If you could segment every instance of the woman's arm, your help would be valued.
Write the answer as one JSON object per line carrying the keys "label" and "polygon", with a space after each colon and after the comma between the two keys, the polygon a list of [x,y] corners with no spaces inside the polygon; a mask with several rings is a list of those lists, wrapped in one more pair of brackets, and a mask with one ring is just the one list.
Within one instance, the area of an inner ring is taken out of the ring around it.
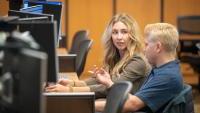
{"label": "woman's arm", "polygon": [[52,85],[45,88],[45,91],[48,92],[90,92],[90,87],[86,86],[82,87],[75,87],[69,86],[65,86],[58,84],[54,85]]}
{"label": "woman's arm", "polygon": [[72,92],[90,92],[90,87],[86,86],[82,87],[72,87]]}
{"label": "woman's arm", "polygon": [[75,87],[80,87],[87,86],[87,85],[84,81],[78,80],[74,80],[64,79],[60,79],[58,82],[58,84],[65,86],[69,86],[68,85]]}

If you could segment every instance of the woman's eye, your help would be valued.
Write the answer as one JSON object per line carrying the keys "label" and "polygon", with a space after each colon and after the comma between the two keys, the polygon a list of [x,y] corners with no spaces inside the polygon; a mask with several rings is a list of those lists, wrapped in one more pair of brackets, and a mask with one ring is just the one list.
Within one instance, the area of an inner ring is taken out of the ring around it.
{"label": "woman's eye", "polygon": [[115,31],[112,31],[112,34],[117,34],[119,32]]}
{"label": "woman's eye", "polygon": [[121,33],[123,34],[127,34],[129,32],[126,30],[122,30]]}

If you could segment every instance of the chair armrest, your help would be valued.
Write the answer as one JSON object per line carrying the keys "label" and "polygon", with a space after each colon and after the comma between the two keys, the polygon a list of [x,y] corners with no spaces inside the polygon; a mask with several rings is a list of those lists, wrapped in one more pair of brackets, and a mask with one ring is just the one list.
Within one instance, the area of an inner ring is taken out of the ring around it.
{"label": "chair armrest", "polygon": [[76,58],[77,55],[75,54],[65,54],[63,55],[64,54],[58,56],[59,60],[59,72],[75,72],[76,68],[75,70]]}

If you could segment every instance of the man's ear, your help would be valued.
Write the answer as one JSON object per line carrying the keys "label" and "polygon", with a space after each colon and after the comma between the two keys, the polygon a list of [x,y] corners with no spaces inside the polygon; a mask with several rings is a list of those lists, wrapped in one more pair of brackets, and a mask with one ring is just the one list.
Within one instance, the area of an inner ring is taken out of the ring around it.
{"label": "man's ear", "polygon": [[156,44],[156,52],[159,53],[161,52],[162,48],[162,43],[159,41],[157,41]]}

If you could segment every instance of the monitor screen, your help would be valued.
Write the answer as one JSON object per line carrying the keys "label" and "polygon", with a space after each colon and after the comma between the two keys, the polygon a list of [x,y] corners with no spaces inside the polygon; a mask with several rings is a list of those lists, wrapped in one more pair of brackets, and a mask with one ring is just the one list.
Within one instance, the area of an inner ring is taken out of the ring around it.
{"label": "monitor screen", "polygon": [[57,21],[57,25],[58,37],[57,37],[59,41],[59,37],[61,36],[61,25],[60,27],[61,23],[61,18],[62,6],[62,2],[56,2],[50,1],[44,2],[40,1],[36,2],[30,2],[32,1],[28,2],[29,6],[42,5],[43,7],[43,13],[46,14],[50,14],[54,15],[54,20]]}
{"label": "monitor screen", "polygon": [[28,7],[28,6],[20,9],[20,11],[26,12],[39,13],[41,14],[43,10],[43,6],[41,5],[34,5],[36,6],[32,6]]}

